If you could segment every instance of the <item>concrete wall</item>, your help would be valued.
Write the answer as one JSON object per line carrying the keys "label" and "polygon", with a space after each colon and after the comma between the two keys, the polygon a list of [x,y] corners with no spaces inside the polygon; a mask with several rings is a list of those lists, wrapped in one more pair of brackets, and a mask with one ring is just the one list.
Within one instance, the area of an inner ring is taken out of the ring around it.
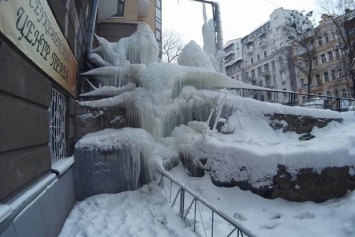
{"label": "concrete wall", "polygon": [[[48,183],[44,183],[40,188],[43,190],[36,196],[31,196],[32,200],[25,200],[28,204],[13,211],[14,213],[6,219],[4,222],[0,223],[0,237],[54,237],[58,236],[67,217],[75,202],[74,186],[73,177],[73,173],[71,169],[59,176],[54,176],[54,179],[49,178]],[[26,196],[26,191],[32,191],[36,188],[32,186],[19,195],[13,198],[9,203],[16,203],[17,199],[22,199]]]}
{"label": "concrete wall", "polygon": [[[75,98],[66,91],[42,70],[40,65],[35,64],[0,32],[0,178],[0,204],[6,205],[16,200],[28,199],[25,193],[27,189],[50,177],[54,177],[53,183],[43,187],[43,192],[30,197],[32,203],[27,206],[21,205],[0,223],[0,237],[17,236],[57,236],[65,220],[75,201],[74,186],[72,171],[68,171],[64,174],[56,176],[52,173],[51,154],[49,145],[50,139],[50,118],[49,109],[51,101],[51,92],[53,87],[66,97],[65,136],[67,152],[65,156],[72,156],[74,152],[75,138]],[[88,13],[90,13],[90,0],[47,0],[60,29],[65,37],[79,64],[78,74],[83,70],[85,51],[85,39]]]}
{"label": "concrete wall", "polygon": [[48,144],[49,138],[49,116],[48,109],[51,99],[51,90],[52,84],[45,75],[41,72],[18,52],[11,44],[1,37],[0,56],[1,65],[0,66],[0,175],[0,200],[11,194],[15,191],[49,171],[51,164],[50,152]]}

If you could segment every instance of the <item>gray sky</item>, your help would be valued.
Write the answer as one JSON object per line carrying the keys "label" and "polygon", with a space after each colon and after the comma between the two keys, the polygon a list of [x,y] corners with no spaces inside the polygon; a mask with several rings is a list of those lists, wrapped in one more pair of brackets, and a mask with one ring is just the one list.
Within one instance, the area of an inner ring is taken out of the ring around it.
{"label": "gray sky", "polygon": [[[287,9],[304,10],[308,11],[312,10],[317,12],[315,0],[212,0],[220,3],[222,18],[222,24],[224,43],[225,43],[229,40],[242,37],[249,33],[261,25],[269,20],[269,15],[276,9],[280,7]],[[181,34],[185,43],[187,43],[191,40],[195,40],[201,47],[203,43],[201,30],[203,22],[202,3],[186,0],[162,0],[163,6],[163,30],[167,29],[171,29],[175,30]],[[208,18],[212,18],[212,7],[208,4],[206,4],[207,13],[209,14]]]}

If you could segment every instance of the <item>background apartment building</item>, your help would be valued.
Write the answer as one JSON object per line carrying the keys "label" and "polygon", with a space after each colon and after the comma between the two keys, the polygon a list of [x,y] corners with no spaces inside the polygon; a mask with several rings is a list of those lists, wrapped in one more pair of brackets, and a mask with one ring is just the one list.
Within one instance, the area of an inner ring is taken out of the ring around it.
{"label": "background apartment building", "polygon": [[[351,98],[352,83],[351,75],[349,71],[349,66],[353,59],[349,57],[349,48],[341,41],[341,36],[337,27],[330,16],[323,14],[318,26],[312,31],[312,36],[314,39],[312,64],[310,65],[309,60],[305,57],[306,53],[302,50],[294,51],[298,58],[298,65],[296,68],[296,73],[298,84],[298,92],[304,94],[308,94],[308,81],[306,76],[301,69],[311,67],[311,77],[310,94],[347,98]],[[352,42],[348,45],[354,49],[355,35],[354,28],[353,32],[349,35]],[[350,20],[345,24],[350,24],[355,22],[355,10],[348,17]],[[302,95],[299,102],[301,102],[307,99],[307,95]],[[294,45],[295,49],[297,46],[295,43]]]}
{"label": "background apartment building", "polygon": [[[246,83],[277,90],[283,90],[288,91],[297,89],[295,77],[295,70],[288,62],[288,57],[291,52],[288,36],[285,34],[284,29],[288,16],[295,11],[279,8],[272,13],[269,20],[265,23],[240,40],[240,44],[242,55],[233,54],[229,53],[233,44],[230,40],[226,45],[224,49],[227,55],[225,59],[225,63],[227,75],[235,79]],[[272,101],[282,103],[288,100],[286,93],[258,92],[249,95],[256,99],[264,101]]]}

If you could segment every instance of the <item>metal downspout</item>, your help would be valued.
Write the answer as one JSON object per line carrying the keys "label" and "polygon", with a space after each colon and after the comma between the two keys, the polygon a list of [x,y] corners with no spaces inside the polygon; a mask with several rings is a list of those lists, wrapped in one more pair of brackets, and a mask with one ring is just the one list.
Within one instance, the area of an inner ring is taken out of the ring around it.
{"label": "metal downspout", "polygon": [[99,0],[92,0],[92,4],[89,21],[87,31],[87,35],[86,53],[86,57],[89,61],[93,62],[91,55],[92,55],[92,47],[93,43],[94,31],[96,21],[97,13],[98,8]]}

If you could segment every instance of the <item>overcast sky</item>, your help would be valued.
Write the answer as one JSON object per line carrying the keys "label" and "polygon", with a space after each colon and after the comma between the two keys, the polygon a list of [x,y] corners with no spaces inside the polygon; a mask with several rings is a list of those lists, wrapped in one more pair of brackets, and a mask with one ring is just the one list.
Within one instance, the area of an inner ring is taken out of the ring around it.
{"label": "overcast sky", "polygon": [[[212,0],[220,3],[224,44],[229,40],[245,36],[246,35],[261,25],[269,20],[269,15],[276,9],[280,7],[287,9],[304,10],[308,11],[312,10],[317,12],[316,0]],[[201,29],[203,24],[202,3],[189,0],[163,0],[163,30],[170,29],[175,30],[181,34],[185,43],[187,43],[191,40],[193,40],[203,47],[202,33]],[[209,18],[212,18],[212,5],[206,4],[207,13],[209,14]]]}

